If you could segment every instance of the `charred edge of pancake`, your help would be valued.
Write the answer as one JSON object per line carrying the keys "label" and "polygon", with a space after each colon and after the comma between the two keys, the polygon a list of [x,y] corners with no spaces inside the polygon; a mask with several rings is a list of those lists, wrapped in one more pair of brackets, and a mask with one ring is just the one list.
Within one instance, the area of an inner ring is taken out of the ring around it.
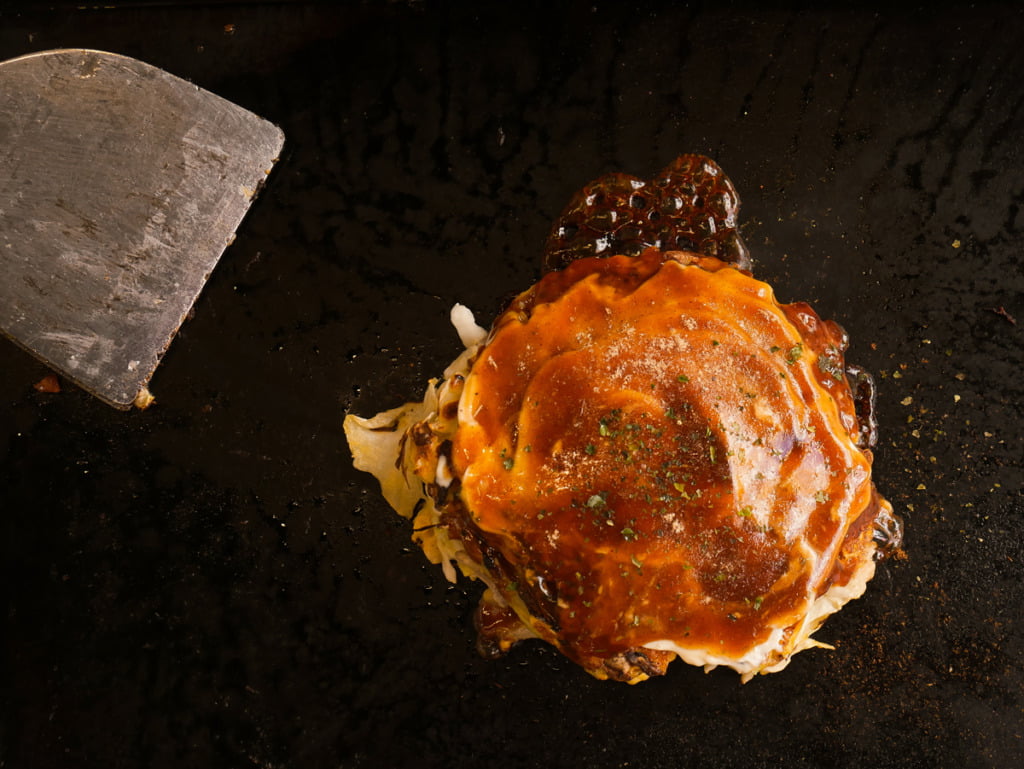
{"label": "charred edge of pancake", "polygon": [[602,670],[611,678],[618,681],[631,682],[644,677],[651,677],[664,675],[667,671],[668,665],[677,657],[673,652],[641,648],[633,648],[604,660],[602,664]]}
{"label": "charred edge of pancake", "polygon": [[855,437],[859,448],[870,449],[876,445],[878,428],[876,414],[876,388],[873,376],[862,367],[852,364],[846,364],[846,375],[849,382],[859,426],[859,434]]}
{"label": "charred edge of pancake", "polygon": [[905,557],[902,548],[904,533],[904,526],[902,517],[896,514],[881,504],[873,521],[872,538],[876,545],[875,558],[880,561],[890,558]]}
{"label": "charred edge of pancake", "polygon": [[450,536],[461,541],[470,557],[477,563],[481,564],[496,584],[500,584],[516,593],[531,616],[551,630],[556,637],[561,628],[557,613],[553,609],[557,604],[557,598],[528,567],[515,563],[503,553],[499,547],[491,543],[472,519],[472,515],[459,496],[457,486],[445,501],[443,521],[449,528]]}

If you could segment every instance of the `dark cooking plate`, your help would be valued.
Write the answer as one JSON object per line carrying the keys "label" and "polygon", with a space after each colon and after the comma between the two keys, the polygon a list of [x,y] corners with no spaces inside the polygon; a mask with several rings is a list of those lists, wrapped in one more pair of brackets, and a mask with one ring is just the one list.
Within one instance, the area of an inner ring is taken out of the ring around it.
{"label": "dark cooking plate", "polygon": [[[151,383],[158,403],[145,412],[118,413],[65,383],[60,394],[32,389],[48,372],[10,343],[0,344],[0,490],[5,598],[0,669],[0,766],[153,767],[603,766],[1010,767],[1024,762],[1022,408],[1024,132],[1024,15],[1011,3],[856,10],[820,5],[522,4],[460,12],[430,3],[128,4],[102,9],[47,4],[0,11],[0,60],[47,47],[89,46],[136,57],[186,78],[279,124],[287,137],[284,155]],[[665,677],[633,687],[593,680],[548,647],[528,642],[496,662],[477,657],[471,616],[481,588],[464,580],[451,586],[410,541],[408,525],[386,507],[370,477],[352,469],[340,424],[346,411],[369,414],[414,398],[460,349],[446,315],[457,300],[485,319],[538,277],[549,227],[581,185],[613,170],[647,178],[682,153],[707,154],[730,175],[742,200],[738,222],[758,277],[773,284],[781,302],[805,300],[850,332],[849,358],[874,374],[878,385],[876,483],[906,521],[906,559],[884,562],[866,593],[829,621],[818,636],[837,648],[800,653],[786,671],[741,685],[736,674],[673,665]]]}

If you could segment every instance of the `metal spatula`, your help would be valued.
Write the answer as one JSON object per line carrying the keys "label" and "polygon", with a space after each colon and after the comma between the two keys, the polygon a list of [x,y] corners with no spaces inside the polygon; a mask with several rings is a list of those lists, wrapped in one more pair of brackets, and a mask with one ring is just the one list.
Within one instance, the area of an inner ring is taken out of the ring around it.
{"label": "metal spatula", "polygon": [[281,152],[283,134],[275,125],[193,84],[132,58],[91,50],[53,50],[0,63],[0,330],[54,369],[114,407],[127,408],[143,393],[154,371]]}

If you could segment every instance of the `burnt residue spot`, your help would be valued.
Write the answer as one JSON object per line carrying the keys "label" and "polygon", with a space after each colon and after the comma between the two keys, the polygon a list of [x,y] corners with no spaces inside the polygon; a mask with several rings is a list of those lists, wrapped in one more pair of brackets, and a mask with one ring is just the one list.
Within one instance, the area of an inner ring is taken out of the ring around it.
{"label": "burnt residue spot", "polygon": [[872,375],[859,366],[847,364],[846,369],[846,375],[850,385],[859,428],[858,434],[853,436],[858,447],[869,449],[875,447],[877,440],[877,421],[875,413],[876,387]]}
{"label": "burnt residue spot", "polygon": [[459,403],[458,401],[450,401],[443,406],[441,412],[442,419],[451,420],[455,419],[458,413]]}
{"label": "burnt residue spot", "polygon": [[675,655],[671,652],[640,648],[632,648],[604,660],[602,666],[605,672],[611,679],[619,681],[632,681],[642,674],[651,677],[664,675],[670,662],[674,659]]}
{"label": "burnt residue spot", "polygon": [[640,668],[646,675],[660,675],[664,673],[664,669],[655,664],[649,657],[647,652],[642,650],[630,650],[625,653],[626,660],[632,665]]}
{"label": "burnt residue spot", "polygon": [[873,524],[873,539],[877,546],[875,557],[880,561],[894,556],[899,553],[903,540],[903,521],[901,517],[891,513],[881,508]]}
{"label": "burnt residue spot", "polygon": [[430,445],[434,439],[434,435],[429,425],[425,422],[419,422],[411,427],[407,434],[412,440],[415,445],[421,447]]}
{"label": "burnt residue spot", "polygon": [[80,79],[88,79],[94,77],[99,70],[101,65],[101,60],[98,54],[92,53],[87,53],[79,64],[77,75]]}

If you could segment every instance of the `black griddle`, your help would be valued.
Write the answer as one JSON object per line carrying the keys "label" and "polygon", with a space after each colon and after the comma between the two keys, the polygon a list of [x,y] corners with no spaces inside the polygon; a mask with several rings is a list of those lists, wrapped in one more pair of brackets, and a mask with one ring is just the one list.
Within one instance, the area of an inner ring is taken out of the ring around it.
{"label": "black griddle", "polygon": [[[49,48],[84,45],[130,55],[184,77],[277,123],[288,137],[284,155],[151,383],[158,403],[146,412],[119,413],[66,384],[58,395],[33,389],[48,371],[12,344],[0,343],[0,509],[4,603],[0,673],[0,766],[5,767],[757,767],[1013,767],[1024,765],[1024,500],[1021,493],[1024,359],[1024,13],[1013,3],[846,8],[841,4],[520,3],[458,9],[450,3],[125,3],[102,9],[47,3],[0,10],[0,59]],[[346,411],[369,414],[414,398],[460,349],[447,310],[459,300],[485,319],[538,276],[547,229],[577,188],[609,170],[648,176],[684,151],[711,155],[736,183],[755,275],[772,283],[781,301],[806,300],[850,331],[850,360],[877,374],[880,432],[875,482],[906,520],[905,558],[883,563],[865,596],[828,621],[819,637],[837,648],[801,653],[783,673],[740,684],[736,674],[671,665],[668,676],[634,687],[592,680],[545,645],[526,643],[498,662],[477,657],[471,620],[479,585],[449,585],[410,542],[409,526],[386,507],[370,477],[352,470],[340,423]]]}

